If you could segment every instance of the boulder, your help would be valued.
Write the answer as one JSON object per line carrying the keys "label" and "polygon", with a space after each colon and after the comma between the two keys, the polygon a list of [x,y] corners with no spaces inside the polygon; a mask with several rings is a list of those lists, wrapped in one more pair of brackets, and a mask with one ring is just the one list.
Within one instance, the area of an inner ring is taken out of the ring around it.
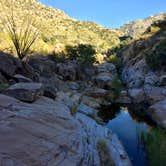
{"label": "boulder", "polygon": [[96,109],[100,108],[101,104],[103,104],[103,102],[101,98],[100,99],[98,98],[99,99],[91,97],[85,95],[81,97],[81,103],[82,103],[92,108]]}
{"label": "boulder", "polygon": [[162,87],[149,86],[145,86],[147,87],[144,87],[145,94],[146,96],[146,100],[147,100],[149,104],[153,104],[159,101],[164,99],[166,96],[166,88]]}
{"label": "boulder", "polygon": [[92,89],[87,89],[85,93],[88,97],[89,96],[96,98],[102,98],[107,96],[109,92],[107,90],[99,88],[90,88]]}
{"label": "boulder", "polygon": [[98,111],[82,103],[77,107],[77,111],[88,116],[93,117],[97,116],[97,113]]}
{"label": "boulder", "polygon": [[166,86],[166,75],[162,75],[159,80],[161,80],[159,82],[160,86]]}
{"label": "boulder", "polygon": [[149,115],[152,119],[154,121],[159,125],[166,129],[166,97],[165,99],[161,101],[156,103],[153,105],[149,107],[148,112]]}
{"label": "boulder", "polygon": [[133,64],[131,60],[131,63],[129,60],[128,65],[127,63],[123,69],[122,73],[122,77],[123,83],[125,83],[126,84],[128,88],[138,88],[142,87],[142,84],[143,86],[145,80],[145,76],[148,70],[147,64],[146,63],[144,59],[141,59],[141,60]]}
{"label": "boulder", "polygon": [[116,99],[116,103],[123,104],[131,104],[132,102],[131,98],[129,96],[127,91],[126,90],[122,90],[120,93],[119,97]]}
{"label": "boulder", "polygon": [[41,83],[17,83],[11,86],[3,92],[5,94],[13,97],[22,101],[29,102],[33,102],[38,98],[43,95],[43,87]]}
{"label": "boulder", "polygon": [[93,80],[96,86],[103,89],[108,90],[110,90],[112,86],[112,83],[115,77],[116,76],[109,73],[99,73],[98,75],[93,78]]}
{"label": "boulder", "polygon": [[30,56],[28,60],[27,60],[29,65],[33,67],[35,70],[41,74],[46,74],[51,73],[55,71],[55,66],[56,68],[55,62],[49,59],[48,56],[36,55],[32,55],[34,56]]}
{"label": "boulder", "polygon": [[70,80],[71,81],[75,81],[77,78],[77,72],[76,65],[73,63],[66,64],[62,63],[58,63],[60,64],[57,64],[56,69],[57,74],[61,75],[62,76],[64,81]]}
{"label": "boulder", "polygon": [[4,74],[5,75],[7,76],[5,77],[10,77],[14,75],[16,73],[17,69],[22,67],[22,65],[21,61],[18,60],[20,59],[17,59],[10,55],[2,52],[0,52],[0,72]]}
{"label": "boulder", "polygon": [[144,90],[142,89],[129,89],[128,93],[131,98],[133,103],[138,103],[145,102],[145,97]]}
{"label": "boulder", "polygon": [[102,72],[112,73],[113,74],[117,72],[116,67],[115,65],[111,63],[105,63],[107,62],[103,63],[99,65],[96,66],[98,74],[99,73],[104,73]]}
{"label": "boulder", "polygon": [[4,76],[0,73],[0,83],[7,83],[8,82]]}
{"label": "boulder", "polygon": [[41,97],[33,103],[25,103],[4,95],[0,95],[0,148],[0,162],[2,166],[6,166],[10,165],[15,166],[33,166],[52,166],[56,165],[63,166],[93,166],[91,165],[100,166],[100,158],[97,147],[97,143],[101,140],[105,141],[108,146],[113,162],[118,166],[131,166],[131,163],[122,145],[115,134],[112,133],[110,129],[104,127],[98,124],[92,119],[83,114],[79,113],[74,117],[70,114],[70,110],[65,105],[45,97]]}
{"label": "boulder", "polygon": [[149,84],[147,85],[156,86],[154,85],[158,84],[159,79],[157,75],[153,72],[148,72],[150,73],[146,74],[144,84]]}
{"label": "boulder", "polygon": [[32,80],[31,79],[24,76],[20,74],[17,74],[12,77],[16,80],[18,81],[16,82],[32,82]]}

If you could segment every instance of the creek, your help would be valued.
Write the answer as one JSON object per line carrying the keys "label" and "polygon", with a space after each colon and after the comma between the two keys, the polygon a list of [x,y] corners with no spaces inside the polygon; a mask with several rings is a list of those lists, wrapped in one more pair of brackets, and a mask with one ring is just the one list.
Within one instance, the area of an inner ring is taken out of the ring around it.
{"label": "creek", "polygon": [[133,165],[134,166],[147,166],[147,157],[144,145],[141,139],[141,135],[143,132],[146,133],[152,128],[153,124],[147,117],[141,116],[141,119],[132,109],[132,107],[116,106],[112,106],[114,107],[108,107],[101,110],[98,114],[103,120],[108,128],[109,128],[115,133],[116,133],[126,150],[130,158]]}

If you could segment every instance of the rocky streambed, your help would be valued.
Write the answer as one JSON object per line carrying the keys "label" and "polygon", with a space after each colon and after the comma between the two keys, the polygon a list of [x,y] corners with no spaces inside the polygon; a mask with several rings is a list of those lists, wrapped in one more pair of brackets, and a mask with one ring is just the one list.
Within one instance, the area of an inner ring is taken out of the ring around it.
{"label": "rocky streambed", "polygon": [[[0,105],[0,162],[1,166],[54,166],[58,165],[65,166],[79,166],[83,165],[88,166],[98,166],[103,164],[121,166],[129,166],[136,163],[133,155],[137,155],[137,153],[129,151],[130,144],[127,144],[118,132],[121,127],[123,132],[128,132],[128,128],[124,126],[132,122],[129,126],[137,126],[137,123],[124,111],[114,118],[116,122],[119,118],[126,122],[125,124],[117,122],[113,125],[111,120],[106,127],[102,119],[98,116],[98,112],[102,105],[107,106],[113,103],[111,99],[114,98],[112,88],[113,85],[118,76],[115,65],[109,63],[105,63],[91,67],[84,68],[74,61],[70,61],[65,63],[56,63],[47,57],[41,56],[32,56],[25,63],[7,54],[0,53],[0,80],[1,84]],[[147,92],[151,98],[156,99],[151,105],[148,109],[149,116],[160,126],[165,127],[165,98],[163,92],[166,86],[160,86],[160,91],[153,89]],[[140,87],[138,88],[126,86],[126,89],[121,91],[119,98],[114,102],[122,104],[136,103],[140,104],[144,101],[151,101]],[[135,132],[133,129],[131,139]],[[124,115],[128,115],[126,120]],[[123,137],[128,134],[123,133]],[[159,93],[153,93],[155,90]],[[110,114],[113,112],[110,109]]]}

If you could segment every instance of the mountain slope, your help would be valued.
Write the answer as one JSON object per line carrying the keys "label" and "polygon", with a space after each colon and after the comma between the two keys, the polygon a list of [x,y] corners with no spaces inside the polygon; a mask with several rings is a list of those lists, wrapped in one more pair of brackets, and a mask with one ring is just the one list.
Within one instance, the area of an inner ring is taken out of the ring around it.
{"label": "mountain slope", "polygon": [[148,17],[148,18],[141,20],[133,21],[125,24],[118,29],[118,30],[122,32],[126,35],[136,38],[136,37],[140,37],[141,34],[144,33],[149,26],[156,21],[160,20],[164,20],[166,16],[166,13],[161,13],[163,14],[160,14]]}
{"label": "mountain slope", "polygon": [[[61,10],[55,9],[51,7],[48,7],[34,0],[16,0],[18,1],[13,1],[12,7],[14,12],[14,16],[18,21],[24,18],[24,16],[29,15],[35,19],[39,26],[38,27],[40,32],[40,36],[38,40],[38,45],[40,42],[40,46],[36,46],[37,48],[41,47],[42,48],[48,46],[55,46],[57,43],[70,44],[85,43],[97,46],[98,49],[102,49],[112,47],[119,44],[120,40],[119,39],[119,35],[120,37],[121,33],[117,31],[105,28],[93,22],[79,21],[68,16],[63,12]],[[1,0],[1,2],[0,9],[1,7],[0,14],[1,16],[6,15],[8,14],[11,9],[9,7],[6,0]],[[2,36],[4,36],[5,35],[1,35],[1,39],[3,42]]]}

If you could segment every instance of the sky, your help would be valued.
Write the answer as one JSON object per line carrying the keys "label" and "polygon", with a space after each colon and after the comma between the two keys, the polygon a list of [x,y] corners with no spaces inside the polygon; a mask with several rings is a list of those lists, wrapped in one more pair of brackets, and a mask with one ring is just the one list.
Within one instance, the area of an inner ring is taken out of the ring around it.
{"label": "sky", "polygon": [[166,12],[166,0],[37,0],[44,4],[57,8],[64,11],[67,14],[72,17],[80,20],[89,21],[95,21],[95,22],[104,26],[112,28],[116,28],[130,21],[146,18],[147,17],[156,14]]}

